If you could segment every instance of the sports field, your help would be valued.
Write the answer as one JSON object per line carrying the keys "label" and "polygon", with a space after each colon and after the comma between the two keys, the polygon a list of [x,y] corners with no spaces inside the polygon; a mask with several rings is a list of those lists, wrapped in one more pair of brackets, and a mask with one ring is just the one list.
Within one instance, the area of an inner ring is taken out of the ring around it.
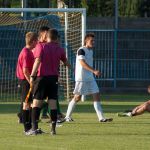
{"label": "sports field", "polygon": [[[102,100],[103,108],[106,115],[115,119],[112,123],[98,123],[96,115],[91,101],[82,102],[78,104],[73,115],[75,121],[70,123],[64,123],[62,127],[57,128],[57,135],[52,137],[49,133],[49,124],[44,121],[39,124],[42,129],[48,133],[40,135],[34,136],[25,136],[23,133],[23,126],[17,123],[16,113],[18,109],[18,103],[0,103],[0,150],[148,150],[150,141],[150,114],[146,113],[143,115],[132,118],[123,117],[119,117],[115,114],[124,110],[132,108],[137,105],[144,101],[148,100],[149,96],[147,95],[103,95]],[[63,112],[65,112],[67,108],[67,102],[61,102]]]}

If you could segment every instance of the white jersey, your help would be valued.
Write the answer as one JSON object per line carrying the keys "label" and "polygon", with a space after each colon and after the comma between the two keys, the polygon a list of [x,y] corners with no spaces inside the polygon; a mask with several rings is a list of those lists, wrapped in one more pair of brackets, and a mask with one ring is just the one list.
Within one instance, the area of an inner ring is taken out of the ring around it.
{"label": "white jersey", "polygon": [[82,47],[78,49],[76,57],[76,61],[75,76],[75,81],[91,81],[95,80],[92,72],[89,71],[83,68],[80,63],[79,60],[84,59],[87,64],[93,68],[93,50],[91,50],[85,47]]}

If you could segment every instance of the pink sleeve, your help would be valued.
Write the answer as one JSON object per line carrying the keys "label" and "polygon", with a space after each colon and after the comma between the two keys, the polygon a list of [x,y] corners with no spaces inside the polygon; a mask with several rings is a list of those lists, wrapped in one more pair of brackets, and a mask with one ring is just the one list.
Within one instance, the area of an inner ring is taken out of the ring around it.
{"label": "pink sleeve", "polygon": [[34,54],[34,58],[41,58],[42,52],[43,47],[42,46],[40,43],[38,43],[35,48],[33,54]]}
{"label": "pink sleeve", "polygon": [[61,56],[61,61],[66,62],[67,58],[66,59],[66,54],[64,50],[65,49],[61,49],[61,53],[62,51]]}

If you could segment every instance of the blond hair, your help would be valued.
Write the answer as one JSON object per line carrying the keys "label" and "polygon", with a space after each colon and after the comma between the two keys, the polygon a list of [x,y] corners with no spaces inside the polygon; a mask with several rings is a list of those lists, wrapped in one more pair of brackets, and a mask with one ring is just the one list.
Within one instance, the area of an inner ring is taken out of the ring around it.
{"label": "blond hair", "polygon": [[37,33],[33,32],[27,32],[25,37],[26,45],[31,45],[33,41],[37,41],[38,40],[38,36]]}

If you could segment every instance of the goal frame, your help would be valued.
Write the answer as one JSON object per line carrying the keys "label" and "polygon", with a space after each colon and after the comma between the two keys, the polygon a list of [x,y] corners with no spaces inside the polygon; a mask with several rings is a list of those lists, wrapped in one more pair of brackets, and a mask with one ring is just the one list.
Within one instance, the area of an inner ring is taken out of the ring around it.
{"label": "goal frame", "polygon": [[82,46],[84,43],[84,39],[86,32],[86,8],[0,8],[0,12],[18,12],[22,13],[29,12],[80,12],[82,15],[81,19],[82,25]]}
{"label": "goal frame", "polygon": [[[67,13],[72,12],[80,12],[81,14],[81,35],[82,33],[81,38],[81,46],[85,45],[84,44],[84,39],[86,32],[86,8],[69,8],[65,7],[67,8],[0,8],[0,13],[3,12],[10,12],[14,13],[14,12],[22,14],[22,15],[25,21],[26,19],[26,13],[29,12],[39,12],[37,13],[42,12],[58,12],[62,13],[61,12],[65,13],[65,30],[64,28],[65,34],[65,45],[66,55],[68,58],[68,43],[66,35],[67,37],[68,24],[67,26],[68,22],[67,24],[68,17]],[[67,87],[67,100],[69,100],[69,80],[68,75],[69,73],[67,68],[66,71],[67,79],[66,77]]]}

